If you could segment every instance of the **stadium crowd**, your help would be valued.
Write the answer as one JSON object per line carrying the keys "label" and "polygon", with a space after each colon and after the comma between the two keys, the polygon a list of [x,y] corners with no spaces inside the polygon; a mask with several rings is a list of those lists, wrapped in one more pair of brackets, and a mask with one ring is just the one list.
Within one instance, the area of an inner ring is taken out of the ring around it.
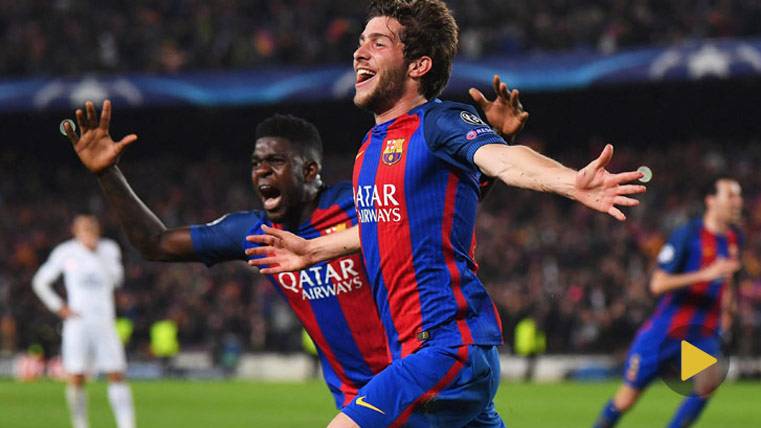
{"label": "stadium crowd", "polygon": [[[360,34],[366,3],[350,0],[181,0],[100,2],[95,9],[89,2],[78,0],[0,0],[0,75],[67,74],[118,71],[136,71],[169,73],[200,69],[244,69],[263,65],[345,63]],[[464,56],[474,58],[492,55],[521,54],[560,50],[596,50],[609,54],[623,47],[647,44],[666,44],[704,37],[743,37],[761,34],[761,3],[754,0],[640,0],[634,1],[566,0],[448,0],[462,29],[461,51]]]}
{"label": "stadium crowd", "polygon": [[[695,181],[721,171],[732,171],[744,186],[746,201],[745,230],[747,241],[743,272],[738,285],[740,299],[734,337],[736,349],[743,354],[761,355],[761,241],[751,238],[761,233],[761,176],[755,170],[761,159],[761,144],[757,141],[738,142],[695,140],[641,148],[619,146],[612,169],[636,168],[639,162],[647,162],[656,175],[640,207],[630,211],[629,221],[622,224],[557,197],[497,186],[483,203],[479,213],[477,258],[481,276],[498,305],[509,346],[517,322],[530,316],[546,334],[548,352],[605,353],[623,350],[655,303],[646,286],[658,251],[671,229],[702,208]],[[301,328],[269,282],[242,263],[230,263],[207,269],[201,265],[146,263],[131,249],[102,201],[94,179],[76,165],[50,167],[47,163],[23,158],[9,149],[0,153],[0,240],[5,244],[0,247],[0,352],[14,352],[39,342],[51,353],[57,352],[59,322],[42,305],[31,291],[30,280],[53,246],[68,237],[68,222],[77,211],[97,212],[104,222],[106,235],[120,240],[125,252],[126,284],[117,294],[117,314],[132,321],[134,332],[127,348],[133,356],[149,356],[149,325],[160,319],[176,321],[183,349],[219,350],[230,346],[249,351],[293,351],[301,349]],[[169,227],[214,220],[223,213],[255,207],[246,160],[213,155],[199,162],[166,153],[155,158],[127,163],[122,167],[137,191]],[[592,140],[586,148],[549,146],[537,137],[525,135],[520,142],[548,152],[568,165],[579,166],[596,155],[603,143]],[[326,158],[328,183],[347,177],[353,158],[333,155]]]}

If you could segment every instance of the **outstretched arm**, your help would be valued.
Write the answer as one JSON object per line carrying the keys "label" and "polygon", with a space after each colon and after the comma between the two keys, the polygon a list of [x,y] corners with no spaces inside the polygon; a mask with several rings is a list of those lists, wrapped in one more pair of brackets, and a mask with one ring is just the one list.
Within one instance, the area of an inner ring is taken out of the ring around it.
{"label": "outstretched arm", "polygon": [[530,114],[524,110],[519,98],[519,91],[515,89],[510,91],[505,83],[501,81],[500,76],[495,74],[493,78],[493,86],[496,97],[493,101],[489,101],[482,92],[475,88],[468,90],[471,97],[483,111],[490,126],[506,140],[513,141],[525,124]]}
{"label": "outstretched arm", "polygon": [[127,146],[137,141],[137,135],[131,134],[118,141],[112,139],[109,132],[109,127],[111,116],[111,103],[107,99],[103,104],[99,121],[93,103],[89,101],[85,104],[85,111],[78,109],[75,114],[80,131],[79,136],[68,123],[63,124],[65,131],[83,165],[96,176],[109,205],[114,209],[129,240],[140,252],[144,258],[151,260],[166,261],[200,261],[193,249],[190,228],[167,229],[161,221],[140,199],[134,192],[117,166],[119,158]]}
{"label": "outstretched arm", "polygon": [[731,276],[741,268],[740,262],[734,259],[718,258],[711,264],[695,272],[672,274],[661,269],[657,269],[652,276],[650,284],[650,289],[653,294],[658,295],[671,291],[687,287],[697,283],[713,281],[717,279],[724,278],[731,280]]}
{"label": "outstretched arm", "polygon": [[249,264],[260,268],[262,274],[273,274],[300,270],[319,262],[357,252],[361,249],[359,236],[358,225],[343,231],[308,240],[286,231],[273,228],[263,225],[262,230],[266,233],[262,235],[250,235],[245,239],[260,246],[245,250],[248,257],[259,257],[250,260]]}
{"label": "outstretched arm", "polygon": [[474,162],[485,175],[492,177],[496,177],[508,185],[544,192],[553,192],[577,201],[593,209],[606,213],[622,221],[627,219],[617,206],[636,206],[640,201],[626,196],[645,192],[645,186],[640,185],[626,184],[643,177],[641,172],[629,172],[613,174],[605,169],[613,155],[613,145],[606,145],[600,156],[578,172],[566,167],[554,160],[538,153],[526,146],[509,146],[498,144],[489,144],[478,149],[474,156]]}

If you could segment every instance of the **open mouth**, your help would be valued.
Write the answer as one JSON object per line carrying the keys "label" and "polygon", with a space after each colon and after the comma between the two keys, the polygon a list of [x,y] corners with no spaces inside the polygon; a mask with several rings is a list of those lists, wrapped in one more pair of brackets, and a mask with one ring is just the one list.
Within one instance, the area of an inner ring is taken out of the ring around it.
{"label": "open mouth", "polygon": [[266,211],[270,211],[274,210],[278,208],[282,200],[282,195],[280,190],[270,185],[260,185],[258,189],[262,199],[264,208]]}
{"label": "open mouth", "polygon": [[370,80],[371,80],[376,76],[376,72],[366,68],[358,68],[356,72],[356,78],[355,85],[358,86],[365,83]]}

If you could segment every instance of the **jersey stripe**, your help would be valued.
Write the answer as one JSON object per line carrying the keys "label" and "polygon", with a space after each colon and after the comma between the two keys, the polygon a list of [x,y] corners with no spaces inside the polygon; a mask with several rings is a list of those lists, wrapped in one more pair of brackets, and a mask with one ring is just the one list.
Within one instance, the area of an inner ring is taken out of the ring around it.
{"label": "jersey stripe", "polygon": [[[343,407],[354,398],[359,388],[350,378],[347,374],[347,369],[335,353],[335,350],[331,347],[331,343],[342,343],[342,347],[353,347],[339,336],[333,337],[327,337],[321,329],[321,325],[329,325],[335,322],[336,311],[330,308],[334,304],[327,299],[312,300],[288,298],[284,291],[277,284],[277,280],[271,275],[276,287],[286,299],[321,353],[321,359],[325,360],[340,383],[338,387],[343,397],[341,404]],[[300,275],[296,275],[298,290],[304,290]],[[300,231],[304,234],[317,232],[310,227]],[[312,217],[322,217],[320,210],[316,210]],[[284,229],[283,224],[272,224],[276,229]],[[346,319],[340,321],[341,325],[349,325]],[[327,317],[334,318],[331,320],[321,320]],[[328,330],[328,335],[334,332]]]}
{"label": "jersey stripe", "polygon": [[[390,360],[386,346],[379,346],[386,343],[386,339],[377,311],[376,307],[368,307],[367,303],[372,301],[372,293],[361,260],[361,255],[357,254],[330,262],[331,267],[340,272],[343,268],[341,264],[351,261],[359,276],[363,288],[338,295],[338,301],[343,315],[346,319],[351,335],[363,358],[368,370],[373,375],[378,373],[390,364]],[[348,284],[349,287],[356,287],[357,284]]]}
{"label": "jersey stripe", "polygon": [[469,251],[469,256],[470,258],[473,262],[473,267],[472,269],[473,273],[477,273],[479,269],[479,266],[477,261],[476,260],[477,238],[476,234],[476,230],[474,229],[471,240],[471,245]]}
{"label": "jersey stripe", "polygon": [[[403,221],[397,222],[389,221],[376,223],[378,243],[378,250],[381,256],[380,265],[381,274],[385,284],[391,284],[394,288],[389,291],[389,310],[401,343],[401,357],[406,356],[418,349],[421,343],[416,340],[417,331],[411,329],[422,324],[422,314],[417,280],[413,263],[414,258],[410,233],[410,221]],[[402,219],[408,219],[405,183],[405,173],[412,136],[419,126],[419,118],[415,116],[403,115],[395,121],[404,125],[393,128],[391,132],[386,132],[380,147],[385,148],[386,142],[392,139],[404,139],[403,145],[406,146],[398,162],[390,165],[384,162],[378,164],[375,181],[378,192],[391,182],[396,186],[397,200]],[[375,209],[383,208],[376,204]]]}
{"label": "jersey stripe", "polygon": [[456,174],[450,172],[447,182],[442,233],[443,250],[445,262],[450,274],[450,286],[456,302],[457,307],[456,320],[458,327],[465,343],[472,343],[472,334],[466,320],[468,305],[467,301],[461,289],[461,275],[455,260],[455,251],[452,241],[452,235],[454,222],[455,206],[455,201],[459,179]]}
{"label": "jersey stripe", "polygon": [[493,301],[492,303],[493,313],[497,324],[499,329],[500,334],[504,334],[504,331],[502,321],[497,307],[495,303]]}
{"label": "jersey stripe", "polygon": [[[333,284],[352,291],[336,294],[337,300],[353,341],[363,359],[365,367],[354,367],[349,370],[367,373],[368,378],[384,369],[390,362],[386,346],[380,346],[386,343],[386,339],[377,310],[367,307],[368,302],[373,302],[372,293],[360,254],[356,254],[332,260],[327,263],[335,272],[342,272],[347,271],[356,272],[355,281],[344,284]],[[312,225],[321,225],[322,219],[331,219],[330,224],[334,224],[343,229],[353,227],[350,217],[340,209],[336,212],[317,209],[312,216]],[[321,236],[339,231],[335,227],[327,229],[321,226],[319,232]],[[326,311],[326,315],[334,317],[335,311]],[[346,358],[342,361],[354,361],[356,358]],[[356,289],[357,285],[363,288]]]}
{"label": "jersey stripe", "polygon": [[[706,317],[705,324],[708,329],[712,331],[719,327],[719,317],[721,313],[722,303],[728,288],[732,285],[726,280],[717,285],[717,289],[713,295],[714,298],[713,303]],[[725,244],[726,246],[721,253],[726,254],[730,257],[733,257],[731,248],[737,248],[738,243],[737,240],[737,236],[734,231],[730,229],[727,234]]]}
{"label": "jersey stripe", "polygon": [[[716,260],[718,252],[718,242],[717,237],[706,229],[702,228],[700,232],[701,262],[699,269],[702,269],[708,266]],[[707,293],[712,281],[705,282],[701,282],[690,288],[691,294],[701,296]]]}
{"label": "jersey stripe", "polygon": [[[356,205],[356,192],[360,176],[369,176],[370,181],[375,181],[375,173],[381,154],[381,144],[371,145],[373,138],[377,138],[371,130],[366,135],[355,159],[353,175],[353,183]],[[383,315],[388,303],[388,292],[383,277],[369,271],[371,284],[375,285],[373,291],[378,311]],[[362,253],[367,266],[380,266],[380,255],[377,246],[370,245],[364,246],[362,228],[375,228],[376,224],[358,222],[360,229],[360,240],[362,244]],[[383,323],[389,344],[396,344],[398,340],[398,333],[395,326],[387,321]],[[392,359],[400,358],[400,351],[395,347],[389,347],[387,351]],[[360,207],[356,206],[357,216],[361,215]]]}

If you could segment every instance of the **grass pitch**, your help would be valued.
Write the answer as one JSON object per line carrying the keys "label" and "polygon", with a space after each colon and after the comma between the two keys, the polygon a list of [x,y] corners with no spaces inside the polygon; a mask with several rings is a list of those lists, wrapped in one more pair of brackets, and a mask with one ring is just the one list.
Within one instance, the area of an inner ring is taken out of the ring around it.
{"label": "grass pitch", "polygon": [[[270,427],[285,428],[324,427],[336,413],[327,389],[321,382],[294,383],[153,381],[149,382],[131,382],[137,409],[138,426],[142,428],[159,427],[199,428],[214,427]],[[590,427],[601,408],[616,388],[616,383],[517,384],[503,381],[496,403],[509,428],[538,427],[565,428]],[[0,380],[0,428],[52,428],[69,426],[62,384],[49,382],[26,384]],[[696,427],[744,428],[761,426],[761,383],[728,383],[723,385],[704,413]],[[622,420],[620,428],[648,428],[665,426],[682,398],[656,382],[635,409]],[[88,386],[91,427],[115,427],[106,395],[106,384],[96,381]]]}

